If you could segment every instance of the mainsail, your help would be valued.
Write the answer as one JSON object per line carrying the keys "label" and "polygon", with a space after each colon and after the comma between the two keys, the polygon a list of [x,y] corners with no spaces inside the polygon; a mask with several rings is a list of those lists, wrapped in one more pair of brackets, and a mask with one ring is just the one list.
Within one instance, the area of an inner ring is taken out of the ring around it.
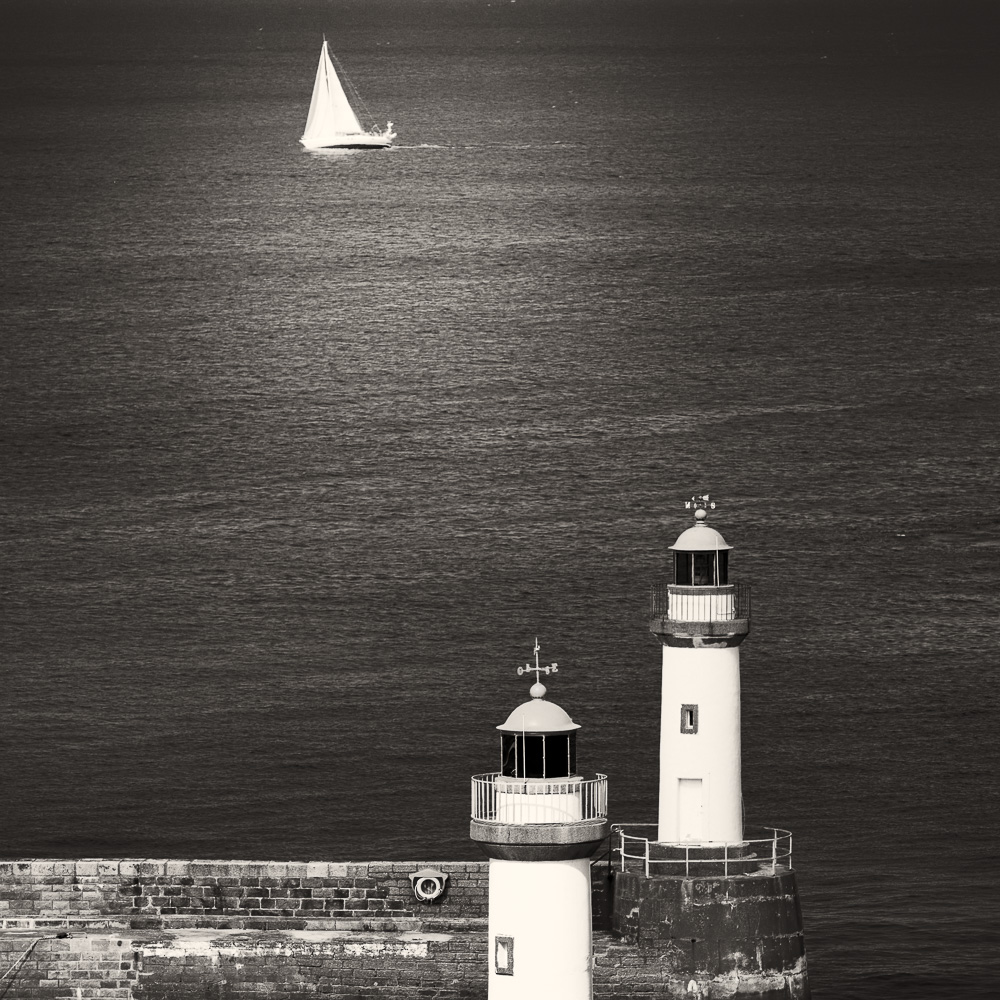
{"label": "mainsail", "polygon": [[364,131],[350,104],[330,58],[327,42],[324,38],[305,130],[300,142],[308,148],[316,148],[329,144],[338,136],[359,134]]}

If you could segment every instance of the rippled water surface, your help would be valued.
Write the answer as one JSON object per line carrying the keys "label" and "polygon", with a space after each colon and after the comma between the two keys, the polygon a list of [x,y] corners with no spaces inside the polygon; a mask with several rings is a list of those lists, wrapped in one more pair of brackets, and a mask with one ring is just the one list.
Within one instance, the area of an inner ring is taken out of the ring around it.
{"label": "rippled water surface", "polygon": [[[659,650],[647,631],[646,602],[692,493],[711,490],[737,575],[754,583],[754,633],[743,647],[744,791],[748,820],[793,829],[815,996],[829,1000],[995,996],[1000,970],[990,934],[997,921],[997,654],[998,264],[996,70],[987,3],[589,0],[146,3],[7,3],[0,62],[3,529],[3,700],[0,855],[444,859],[476,856],[467,835],[468,775],[495,766],[496,726],[527,692],[516,672],[538,634],[544,656],[561,664],[549,690],[582,725],[580,765],[609,773],[614,821],[656,818]],[[397,123],[398,145],[386,153],[310,155],[297,148],[323,31],[370,108]]]}

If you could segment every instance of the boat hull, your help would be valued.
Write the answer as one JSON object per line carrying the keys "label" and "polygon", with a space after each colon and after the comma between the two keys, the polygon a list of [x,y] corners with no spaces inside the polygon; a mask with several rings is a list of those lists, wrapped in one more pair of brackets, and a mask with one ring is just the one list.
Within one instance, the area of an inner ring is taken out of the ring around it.
{"label": "boat hull", "polygon": [[306,150],[313,150],[344,148],[348,149],[389,148],[396,134],[384,134],[359,133],[337,135],[321,140],[310,140],[300,139],[300,142]]}

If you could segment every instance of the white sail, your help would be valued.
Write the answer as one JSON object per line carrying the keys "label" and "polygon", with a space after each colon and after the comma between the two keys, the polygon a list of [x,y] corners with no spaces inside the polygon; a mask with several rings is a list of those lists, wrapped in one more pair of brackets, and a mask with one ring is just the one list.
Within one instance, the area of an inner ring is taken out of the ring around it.
{"label": "white sail", "polygon": [[331,61],[327,43],[324,38],[304,134],[300,140],[305,147],[312,149],[339,144],[345,135],[357,135],[364,132],[349,102]]}

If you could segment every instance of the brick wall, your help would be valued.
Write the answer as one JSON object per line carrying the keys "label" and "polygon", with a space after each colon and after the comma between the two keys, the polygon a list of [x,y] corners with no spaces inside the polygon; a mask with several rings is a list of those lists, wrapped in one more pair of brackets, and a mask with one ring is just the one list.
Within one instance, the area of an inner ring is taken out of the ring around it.
{"label": "brick wall", "polygon": [[[139,1000],[248,1000],[265,993],[274,1000],[319,995],[340,998],[375,996],[486,1000],[488,862],[396,862],[326,863],[91,859],[0,862],[0,976],[0,998],[11,1000],[69,1000],[76,997]],[[449,875],[445,896],[427,905],[414,899],[409,875],[428,866]],[[595,866],[595,927],[608,926],[610,897],[606,866]],[[609,940],[604,950],[609,981],[625,981],[634,974],[629,959]]]}
{"label": "brick wall", "polygon": [[[0,929],[117,926],[133,929],[184,928],[381,931],[444,928],[458,930],[484,922],[487,916],[488,862],[379,862],[345,863],[309,862],[178,861],[145,859],[113,861],[99,860],[62,861],[46,860],[0,862]],[[417,901],[413,895],[409,875],[428,866],[448,874],[445,896],[428,904]]]}
{"label": "brick wall", "polygon": [[486,1000],[486,932],[393,935],[359,932],[271,932],[180,929],[149,936],[131,932],[121,937],[77,932],[62,940],[25,934],[0,934],[0,976],[14,965],[12,974],[0,981],[0,996],[8,1000],[69,1000],[75,998],[117,1000],[249,1000],[265,994],[272,1000],[321,996],[347,998],[367,996]]}
{"label": "brick wall", "polygon": [[[132,860],[0,861],[0,1000],[69,1000],[76,997],[139,1000],[241,1000],[266,994],[274,998],[324,995],[345,998],[373,995],[478,1000],[485,997],[488,862],[366,862],[362,863]],[[448,874],[446,893],[436,901],[419,902],[413,894],[409,875],[428,866]]]}

